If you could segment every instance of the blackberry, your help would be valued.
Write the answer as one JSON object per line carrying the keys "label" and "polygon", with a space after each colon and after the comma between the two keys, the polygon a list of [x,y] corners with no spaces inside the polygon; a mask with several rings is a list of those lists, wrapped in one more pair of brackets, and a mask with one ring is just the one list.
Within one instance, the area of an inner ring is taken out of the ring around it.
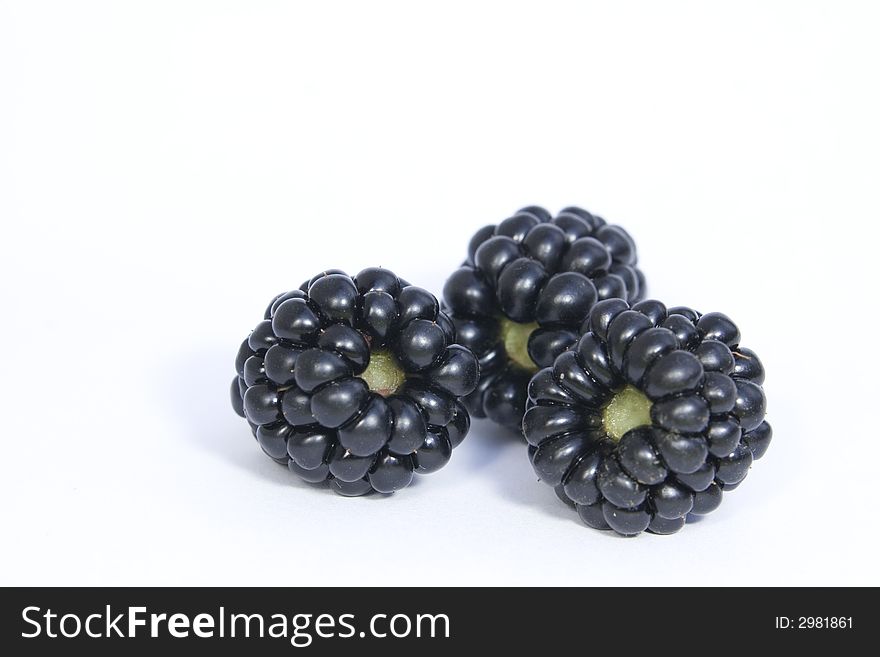
{"label": "blackberry", "polygon": [[434,296],[381,268],[366,269],[353,278],[338,270],[325,271],[296,289],[273,298],[261,321],[239,348],[231,391],[233,409],[248,420],[255,437],[265,453],[309,483],[327,482],[341,495],[353,496],[373,492],[389,493],[407,486],[416,474],[428,474],[441,468],[470,429],[470,417],[460,398],[474,390],[479,380],[479,364],[470,350],[456,343],[454,327]]}
{"label": "blackberry", "polygon": [[471,416],[490,419],[519,432],[525,408],[529,378],[538,370],[551,365],[556,357],[578,341],[577,331],[593,304],[600,300],[618,297],[634,303],[645,296],[645,279],[638,267],[635,243],[625,231],[578,207],[566,208],[553,218],[545,209],[531,205],[498,224],[483,227],[470,240],[467,260],[446,282],[442,296],[463,345],[473,350],[481,365],[481,380],[476,390],[464,399]]}
{"label": "blackberry", "polygon": [[662,535],[680,530],[690,516],[705,515],[719,506],[723,492],[736,488],[747,474],[753,461],[764,455],[773,433],[765,417],[764,368],[755,353],[740,345],[740,329],[726,316],[717,312],[703,315],[684,307],[668,308],[653,299],[631,305],[619,298],[597,302],[584,324],[576,347],[559,355],[551,366],[541,370],[529,381],[529,406],[522,424],[534,470],[544,482],[555,487],[560,498],[576,507],[581,519],[589,526],[631,536],[645,530]]}

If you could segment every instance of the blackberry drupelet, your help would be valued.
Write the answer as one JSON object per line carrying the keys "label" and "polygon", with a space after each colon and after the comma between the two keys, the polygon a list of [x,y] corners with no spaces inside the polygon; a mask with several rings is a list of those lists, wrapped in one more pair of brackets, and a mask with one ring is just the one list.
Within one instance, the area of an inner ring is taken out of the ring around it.
{"label": "blackberry drupelet", "polygon": [[464,399],[472,417],[486,417],[519,432],[525,408],[529,378],[538,370],[552,365],[554,359],[577,341],[577,331],[595,302],[609,298],[622,298],[634,303],[645,296],[645,279],[638,267],[635,243],[625,231],[580,208],[568,207],[553,218],[545,209],[531,205],[498,224],[484,227],[471,238],[466,262],[450,276],[444,287],[444,302],[455,325],[460,342],[474,352],[481,365],[481,380],[476,390]]}
{"label": "blackberry drupelet", "polygon": [[529,407],[522,422],[532,464],[539,477],[554,488],[563,501],[575,505],[582,520],[589,526],[631,536],[645,530],[663,535],[680,530],[689,516],[707,514],[719,506],[723,492],[735,489],[746,476],[753,461],[764,455],[773,434],[765,418],[766,403],[763,390],[764,368],[755,353],[741,346],[739,328],[726,316],[717,312],[702,315],[686,307],[668,308],[653,299],[630,305],[619,298],[598,302],[592,309],[575,348],[558,356],[552,365],[539,371],[529,382]]}
{"label": "blackberry drupelet", "polygon": [[471,420],[460,398],[474,390],[479,380],[479,364],[470,350],[456,343],[454,326],[433,295],[380,268],[366,269],[353,278],[338,270],[324,271],[297,289],[274,298],[262,320],[239,348],[231,394],[234,411],[247,419],[263,452],[310,483],[328,482],[341,495],[354,496],[376,491],[387,494],[407,486],[416,474],[428,474],[441,468],[468,432]]}

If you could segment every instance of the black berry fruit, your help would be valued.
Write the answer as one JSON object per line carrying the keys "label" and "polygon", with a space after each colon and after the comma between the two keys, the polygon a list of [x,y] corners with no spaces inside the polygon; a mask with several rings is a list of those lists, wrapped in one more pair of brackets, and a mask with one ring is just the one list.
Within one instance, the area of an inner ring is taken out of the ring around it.
{"label": "black berry fruit", "polygon": [[590,526],[631,536],[645,530],[662,535],[680,530],[689,516],[707,514],[719,506],[723,491],[732,490],[745,478],[753,461],[764,455],[773,434],[765,418],[766,403],[763,390],[764,368],[755,353],[741,346],[738,327],[722,313],[701,314],[684,307],[668,309],[658,301],[644,301],[631,305],[620,299],[608,299],[593,306],[576,346],[558,356],[551,366],[538,371],[528,384],[529,406],[522,423],[535,473],[565,501],[576,506],[581,519]]}
{"label": "black berry fruit", "polygon": [[440,469],[468,432],[471,420],[460,398],[474,391],[479,379],[479,365],[471,350],[456,343],[454,326],[433,295],[398,278],[388,270],[370,267],[352,278],[336,269],[321,273],[297,289],[274,298],[262,320],[240,347],[231,394],[233,409],[248,421],[263,452],[310,483],[328,481],[337,493],[350,496],[373,492],[389,493],[407,486],[416,474],[426,474]]}
{"label": "black berry fruit", "polygon": [[526,406],[528,380],[538,369],[552,365],[554,359],[577,341],[577,331],[595,302],[614,297],[636,302],[645,296],[645,279],[637,266],[636,246],[625,230],[579,208],[568,207],[554,217],[541,207],[527,207],[495,226],[486,226],[472,237],[466,262],[450,276],[444,288],[444,301],[457,330],[459,340],[476,354],[481,366],[481,379],[478,388],[464,399],[472,417],[487,417],[518,432]]}

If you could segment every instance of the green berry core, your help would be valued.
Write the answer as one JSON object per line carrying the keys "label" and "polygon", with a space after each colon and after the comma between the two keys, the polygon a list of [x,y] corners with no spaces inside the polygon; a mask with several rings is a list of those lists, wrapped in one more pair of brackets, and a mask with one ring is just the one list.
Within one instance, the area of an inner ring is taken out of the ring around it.
{"label": "green berry core", "polygon": [[643,393],[633,386],[628,385],[614,395],[610,403],[604,408],[602,417],[604,430],[613,441],[617,442],[630,430],[638,427],[651,425],[651,402]]}
{"label": "green berry core", "polygon": [[532,333],[539,328],[538,323],[519,323],[502,316],[500,320],[500,336],[509,359],[519,366],[530,372],[535,372],[539,369],[528,353],[528,340]]}
{"label": "green berry core", "polygon": [[395,393],[405,380],[405,372],[395,357],[389,350],[379,349],[372,352],[366,370],[359,375],[366,383],[370,390],[386,397]]}

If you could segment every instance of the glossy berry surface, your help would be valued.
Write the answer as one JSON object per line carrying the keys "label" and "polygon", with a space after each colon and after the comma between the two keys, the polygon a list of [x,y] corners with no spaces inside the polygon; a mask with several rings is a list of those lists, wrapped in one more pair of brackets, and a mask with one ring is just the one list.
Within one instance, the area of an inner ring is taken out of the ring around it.
{"label": "glossy berry surface", "polygon": [[745,478],[754,460],[763,457],[773,433],[765,419],[766,402],[763,390],[764,369],[755,352],[741,346],[739,328],[726,316],[717,312],[702,315],[686,307],[667,308],[658,301],[643,301],[632,305],[618,298],[595,303],[574,347],[558,356],[551,366],[537,372],[528,386],[529,401],[522,425],[534,471],[567,502],[575,505],[582,520],[589,526],[631,536],[646,530],[663,535],[680,530],[690,516],[704,515],[718,508],[724,492],[736,488]]}
{"label": "glossy berry surface", "polygon": [[645,278],[637,266],[636,244],[622,228],[607,224],[603,219],[577,207],[568,207],[554,217],[544,209],[532,205],[498,224],[482,228],[470,240],[467,261],[447,279],[443,293],[444,303],[455,325],[460,342],[474,352],[481,365],[481,379],[477,389],[464,399],[472,417],[487,417],[518,432],[526,406],[528,381],[537,370],[552,365],[554,359],[577,341],[580,327],[595,302],[617,297],[634,303],[645,296]]}
{"label": "glossy berry surface", "polygon": [[261,321],[241,345],[235,363],[237,374],[230,387],[233,410],[247,420],[263,452],[309,483],[327,482],[339,495],[354,496],[373,492],[390,493],[407,486],[416,474],[427,474],[442,468],[470,429],[470,416],[460,398],[474,391],[479,379],[479,363],[471,351],[456,342],[454,326],[433,295],[380,268],[368,268],[352,278],[339,270],[324,271],[296,289],[273,298]]}

